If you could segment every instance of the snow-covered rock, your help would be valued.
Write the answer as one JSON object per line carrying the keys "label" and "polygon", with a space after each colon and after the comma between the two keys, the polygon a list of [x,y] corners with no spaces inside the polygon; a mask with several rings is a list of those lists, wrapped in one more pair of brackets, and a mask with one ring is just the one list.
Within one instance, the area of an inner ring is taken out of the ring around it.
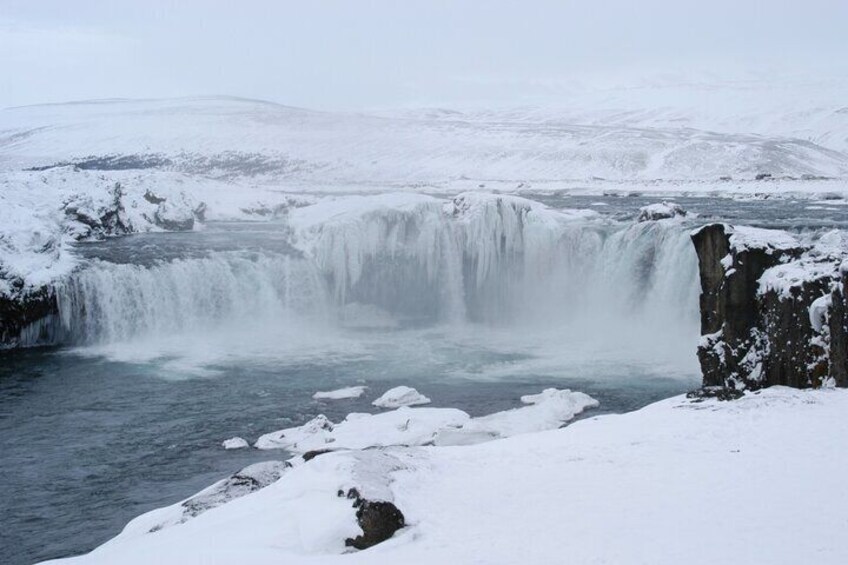
{"label": "snow-covered rock", "polygon": [[394,408],[427,404],[431,402],[429,398],[420,393],[415,389],[410,387],[401,385],[393,388],[387,391],[381,396],[372,402],[373,405],[382,408]]}
{"label": "snow-covered rock", "polygon": [[313,394],[312,398],[316,400],[337,400],[358,398],[362,396],[368,387],[364,385],[358,385],[354,386],[346,387],[329,391],[319,391]]}
{"label": "snow-covered rock", "polygon": [[240,437],[234,437],[223,441],[222,445],[226,450],[240,449],[249,447],[249,443],[244,439]]}
{"label": "snow-covered rock", "polygon": [[685,217],[687,213],[683,207],[676,203],[667,201],[662,202],[649,205],[640,208],[636,221],[638,222],[653,221],[678,217]]}
{"label": "snow-covered rock", "polygon": [[304,452],[325,447],[331,441],[329,433],[333,431],[334,425],[323,413],[301,426],[294,427],[263,435],[255,442],[254,446],[259,449],[286,449],[291,451]]}
{"label": "snow-covered rock", "polygon": [[558,428],[589,408],[597,407],[599,402],[585,393],[549,388],[538,394],[521,396],[521,402],[528,406],[500,412],[486,416],[474,418],[464,429],[469,431],[493,434],[497,437],[509,437],[520,434]]}
{"label": "snow-covered rock", "polygon": [[189,521],[211,510],[264,488],[276,482],[292,465],[283,461],[264,461],[244,468],[227,478],[217,482],[192,496],[176,504],[155,510],[138,517],[127,524],[120,535],[125,538],[131,538],[163,530]]}

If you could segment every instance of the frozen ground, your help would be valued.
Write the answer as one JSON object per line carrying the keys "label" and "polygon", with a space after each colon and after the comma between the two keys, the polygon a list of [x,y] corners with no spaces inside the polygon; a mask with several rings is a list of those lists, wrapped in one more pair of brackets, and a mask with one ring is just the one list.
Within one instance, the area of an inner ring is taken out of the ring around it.
{"label": "frozen ground", "polygon": [[[848,560],[848,545],[836,533],[845,522],[844,510],[848,500],[841,478],[846,464],[837,447],[848,441],[848,393],[842,390],[802,391],[776,387],[729,402],[694,402],[678,396],[631,413],[590,418],[559,430],[528,434],[474,446],[396,448],[323,454],[306,463],[297,462],[270,486],[209,510],[195,518],[148,533],[150,526],[163,522],[174,510],[160,510],[134,520],[121,535],[90,554],[67,563],[327,563],[545,563],[562,560],[578,563],[799,563],[839,564]],[[407,526],[387,542],[362,552],[345,550],[344,539],[358,532],[352,504],[336,492],[353,487],[372,499],[392,501],[406,516]]]}

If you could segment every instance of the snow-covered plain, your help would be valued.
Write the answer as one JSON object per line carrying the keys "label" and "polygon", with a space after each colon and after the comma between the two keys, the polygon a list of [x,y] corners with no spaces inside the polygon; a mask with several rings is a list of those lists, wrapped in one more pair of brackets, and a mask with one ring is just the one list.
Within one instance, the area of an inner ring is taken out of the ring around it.
{"label": "snow-covered plain", "polygon": [[[541,563],[798,563],[840,564],[848,561],[848,546],[838,534],[848,500],[842,481],[845,459],[838,448],[848,440],[848,393],[840,389],[806,391],[775,387],[728,402],[672,398],[631,413],[590,418],[561,429],[462,447],[420,447],[327,453],[304,463],[298,459],[270,486],[208,510],[182,523],[172,521],[179,506],[145,515],[132,522],[121,535],[90,554],[61,562],[82,564],[215,563]],[[388,541],[362,552],[345,550],[344,539],[359,533],[351,501],[336,495],[353,487],[372,499],[391,501],[405,514],[407,526]]]}

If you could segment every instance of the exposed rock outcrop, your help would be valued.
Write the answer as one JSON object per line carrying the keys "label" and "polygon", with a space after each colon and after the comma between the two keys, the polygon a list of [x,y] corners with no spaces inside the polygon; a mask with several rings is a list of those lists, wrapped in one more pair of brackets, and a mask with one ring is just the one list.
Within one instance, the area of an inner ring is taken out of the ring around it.
{"label": "exposed rock outcrop", "polygon": [[86,194],[77,195],[65,202],[63,206],[63,211],[66,217],[66,230],[75,239],[100,239],[107,236],[124,235],[134,232],[133,225],[127,216],[124,204],[124,192],[120,182],[116,182],[109,191],[109,200],[104,202],[99,201]]}
{"label": "exposed rock outcrop", "polygon": [[[396,531],[404,527],[405,523],[405,518],[403,514],[392,502],[382,501],[371,501],[362,497],[357,489],[351,487],[344,496],[354,501],[353,505],[357,510],[356,515],[357,521],[363,533],[356,538],[347,538],[344,545],[362,550],[366,549],[382,542],[392,537]],[[339,496],[344,494],[341,490]]]}
{"label": "exposed rock outcrop", "polygon": [[25,290],[20,288],[15,292],[7,296],[0,294],[0,349],[53,343],[56,341],[59,324],[55,322],[58,315],[58,307],[55,295],[48,286],[35,290]]}
{"label": "exposed rock outcrop", "polygon": [[194,229],[196,221],[203,221],[206,213],[206,203],[196,201],[181,192],[170,191],[161,196],[148,189],[140,196],[137,187],[128,189],[119,182],[110,182],[105,178],[87,179],[96,182],[94,189],[75,192],[63,198],[56,210],[41,210],[31,218],[24,218],[24,228],[15,228],[17,220],[10,222],[15,229],[0,229],[0,349],[58,344],[63,332],[55,291],[71,277],[78,264],[68,244],[77,241],[89,241],[147,231],[185,231]]}
{"label": "exposed rock outcrop", "polygon": [[640,208],[636,220],[637,222],[654,221],[664,219],[668,219],[676,217],[685,217],[687,214],[683,207],[676,203],[667,201],[650,205]]}
{"label": "exposed rock outcrop", "polygon": [[843,264],[840,270],[840,285],[833,291],[831,308],[827,327],[830,339],[830,375],[834,380],[836,385],[842,387],[848,386],[848,298],[845,293],[848,288],[848,264]]}
{"label": "exposed rock outcrop", "polygon": [[698,351],[705,387],[723,387],[729,389],[752,389],[773,385],[784,385],[802,388],[834,383],[845,385],[848,336],[844,290],[838,267],[844,250],[823,237],[821,245],[803,244],[791,235],[780,231],[712,224],[693,232],[692,239],[698,255],[702,293],[700,299],[702,336]]}

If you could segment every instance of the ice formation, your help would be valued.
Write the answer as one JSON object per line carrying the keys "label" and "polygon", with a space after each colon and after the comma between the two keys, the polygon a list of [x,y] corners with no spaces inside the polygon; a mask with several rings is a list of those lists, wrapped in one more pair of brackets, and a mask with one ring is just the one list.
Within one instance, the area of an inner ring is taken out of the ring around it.
{"label": "ice formation", "polygon": [[382,408],[397,408],[407,406],[413,406],[425,404],[429,404],[431,400],[417,391],[416,389],[406,386],[397,386],[387,391],[372,402],[373,405]]}

